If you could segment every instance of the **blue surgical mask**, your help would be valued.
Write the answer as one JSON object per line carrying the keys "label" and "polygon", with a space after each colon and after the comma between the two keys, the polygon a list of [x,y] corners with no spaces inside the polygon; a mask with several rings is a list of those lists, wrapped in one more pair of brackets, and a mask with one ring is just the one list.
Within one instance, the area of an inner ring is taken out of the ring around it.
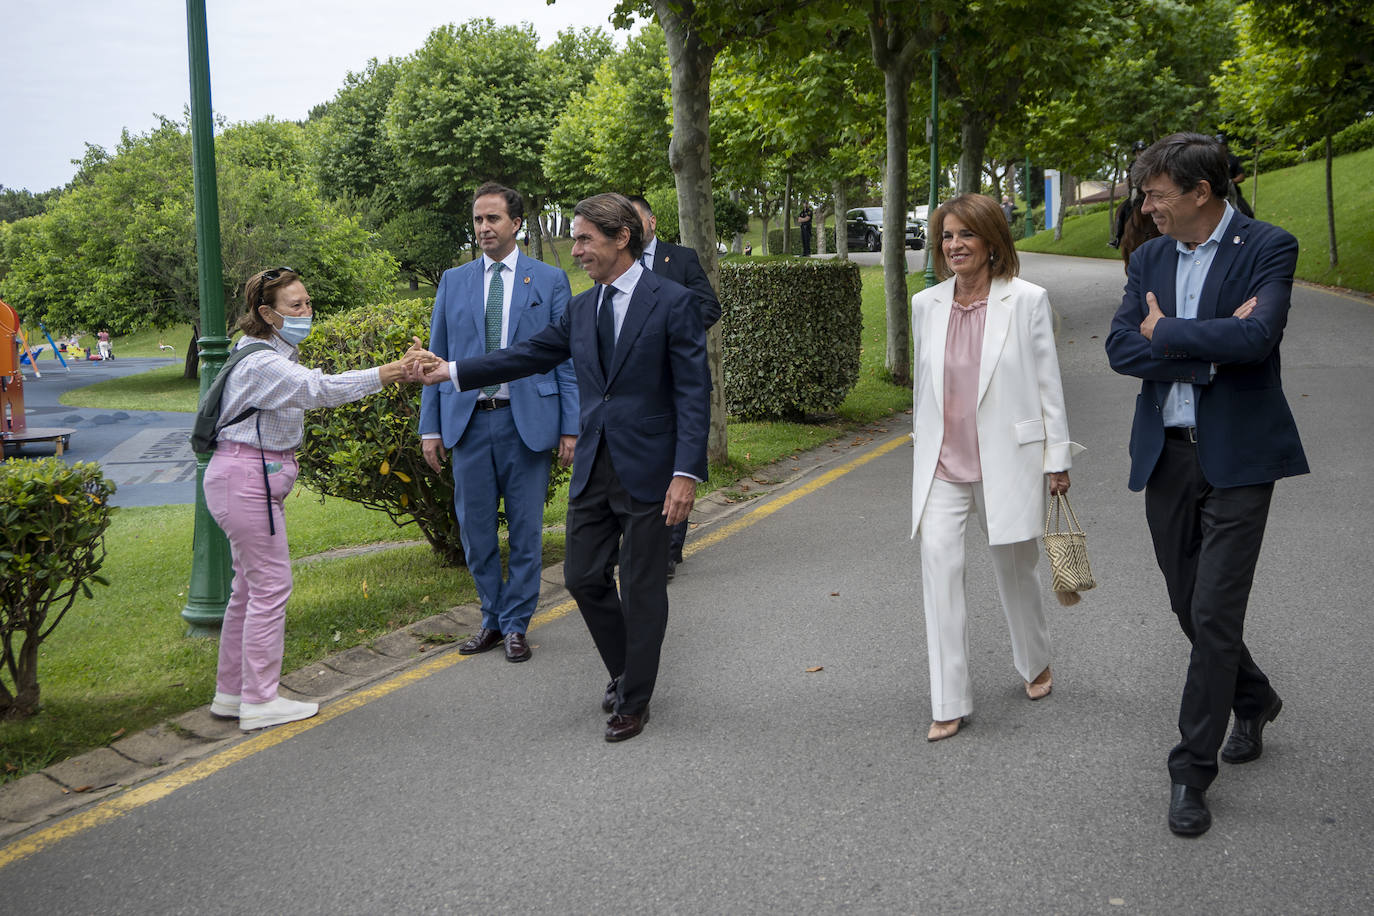
{"label": "blue surgical mask", "polygon": [[277,314],[283,318],[283,326],[276,330],[279,336],[292,346],[297,346],[309,335],[312,325],[312,315],[300,316],[287,316],[273,310]]}

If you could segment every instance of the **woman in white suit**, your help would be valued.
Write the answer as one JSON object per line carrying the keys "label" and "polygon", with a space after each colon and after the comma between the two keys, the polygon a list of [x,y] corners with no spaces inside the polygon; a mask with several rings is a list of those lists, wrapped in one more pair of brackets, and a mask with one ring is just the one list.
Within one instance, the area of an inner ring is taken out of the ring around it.
{"label": "woman in white suit", "polygon": [[1045,491],[1067,492],[1072,454],[1082,449],[1069,438],[1047,291],[1017,278],[1019,263],[1002,210],[991,198],[965,193],[939,207],[932,223],[934,269],[945,281],[913,296],[912,317],[916,360],[914,429],[913,538],[919,532],[932,699],[931,742],[954,736],[973,710],[967,646],[964,537],[968,517],[975,509],[988,537],[993,569],[1011,635],[1014,662],[1032,701],[1051,692],[1050,642],[1036,565],[1046,509]]}

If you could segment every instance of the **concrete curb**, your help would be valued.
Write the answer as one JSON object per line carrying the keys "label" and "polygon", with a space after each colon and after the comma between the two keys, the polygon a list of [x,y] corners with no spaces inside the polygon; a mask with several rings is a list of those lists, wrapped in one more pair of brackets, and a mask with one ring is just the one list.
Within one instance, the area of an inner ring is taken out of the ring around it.
{"label": "concrete curb", "polygon": [[[68,759],[0,787],[0,843],[7,842],[50,822],[245,740],[252,734],[240,732],[236,721],[214,718],[206,705],[138,733],[122,737],[107,746]],[[458,640],[474,632],[480,624],[480,606],[461,605],[409,625],[365,645],[352,647],[281,677],[284,695],[326,704],[429,659],[456,650]],[[910,422],[906,415],[896,415],[854,431],[845,437],[780,460],[727,488],[718,489],[697,502],[691,517],[691,532],[704,533],[755,507],[764,498],[790,488],[835,466],[855,451],[889,439]],[[560,563],[543,569],[539,612],[569,600]]]}

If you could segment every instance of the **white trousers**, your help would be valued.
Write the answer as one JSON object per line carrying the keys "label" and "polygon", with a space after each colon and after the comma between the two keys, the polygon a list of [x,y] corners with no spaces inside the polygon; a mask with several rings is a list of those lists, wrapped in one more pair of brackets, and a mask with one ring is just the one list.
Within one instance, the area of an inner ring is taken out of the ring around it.
{"label": "white trousers", "polygon": [[[965,583],[965,530],[970,511],[976,507],[981,525],[986,532],[986,513],[982,483],[958,484],[935,478],[919,525],[924,612],[926,622],[933,720],[946,721],[972,713]],[[1002,606],[1009,626],[1015,667],[1025,681],[1033,680],[1049,665],[1051,650],[1048,628],[1036,566],[1039,552],[1035,539],[990,547],[992,565]]]}

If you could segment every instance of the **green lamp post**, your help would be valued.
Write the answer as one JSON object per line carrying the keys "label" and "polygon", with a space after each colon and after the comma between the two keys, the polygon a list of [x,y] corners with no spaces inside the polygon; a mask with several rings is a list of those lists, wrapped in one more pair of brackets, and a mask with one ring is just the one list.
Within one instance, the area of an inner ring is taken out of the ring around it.
{"label": "green lamp post", "polygon": [[[204,0],[187,0],[187,11],[191,102],[191,123],[201,331],[200,344],[200,390],[203,396],[227,358],[229,340],[225,335],[225,314],[208,55],[208,41]],[[188,636],[210,636],[218,634],[229,597],[232,569],[228,541],[210,515],[204,498],[203,481],[210,455],[198,454],[192,567],[187,604],[180,614],[189,626]]]}

